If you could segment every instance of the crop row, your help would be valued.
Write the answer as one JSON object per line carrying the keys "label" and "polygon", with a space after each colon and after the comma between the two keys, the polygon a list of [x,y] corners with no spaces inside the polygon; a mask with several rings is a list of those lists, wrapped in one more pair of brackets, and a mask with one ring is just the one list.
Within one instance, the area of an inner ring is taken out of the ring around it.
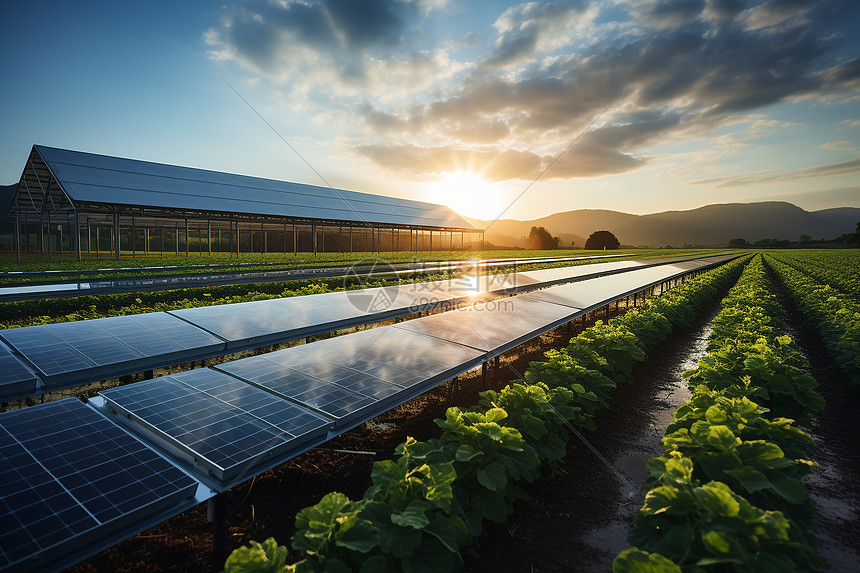
{"label": "crop row", "polygon": [[684,373],[692,390],[691,400],[678,408],[663,440],[664,454],[648,462],[647,496],[629,538],[634,547],[615,558],[614,573],[634,572],[729,571],[813,571],[821,565],[814,551],[814,540],[808,534],[813,504],[801,479],[816,466],[806,453],[811,438],[793,424],[809,422],[809,416],[822,407],[824,401],[814,389],[816,381],[806,373],[807,363],[784,332],[783,311],[770,289],[761,256],[756,257],[723,301],[720,313],[715,318],[706,356],[701,359],[697,367]]}
{"label": "crop row", "polygon": [[[337,492],[326,494],[317,505],[303,509],[296,517],[296,530],[290,544],[304,558],[287,569],[296,572],[377,571],[452,571],[462,564],[460,549],[482,532],[484,520],[503,522],[512,512],[519,490],[517,483],[534,481],[546,462],[564,457],[570,428],[594,426],[592,420],[599,410],[608,407],[611,389],[628,378],[636,364],[676,327],[690,323],[702,307],[714,300],[740,275],[745,260],[736,260],[686,283],[606,323],[600,321],[572,339],[565,349],[548,352],[546,362],[532,362],[524,377],[499,391],[482,392],[479,404],[471,408],[448,408],[444,420],[436,420],[442,436],[422,442],[410,438],[396,449],[394,459],[374,463],[371,477],[372,485],[360,500],[354,501]],[[235,550],[225,563],[225,571],[284,571],[288,550],[271,539]]]}
{"label": "crop row", "polygon": [[855,384],[860,383],[860,302],[856,299],[841,293],[829,285],[821,282],[809,275],[767,254],[766,259],[767,264],[773,271],[781,286],[812,327],[817,330],[827,348],[837,363]]}
{"label": "crop row", "polygon": [[820,283],[827,284],[844,295],[848,295],[855,301],[860,301],[860,283],[857,279],[860,274],[860,250],[856,249],[848,250],[841,250],[834,251],[775,251],[767,253],[767,259],[780,261],[815,279]]}

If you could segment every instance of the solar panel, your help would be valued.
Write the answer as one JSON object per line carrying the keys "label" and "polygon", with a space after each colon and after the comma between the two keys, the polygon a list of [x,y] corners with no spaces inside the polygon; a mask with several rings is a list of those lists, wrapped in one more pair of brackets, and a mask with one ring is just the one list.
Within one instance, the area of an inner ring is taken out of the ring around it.
{"label": "solar panel", "polygon": [[32,395],[35,391],[37,380],[36,375],[16,357],[10,351],[4,344],[0,343],[0,398],[12,398],[23,396]]}
{"label": "solar panel", "polygon": [[483,353],[475,349],[439,340],[422,334],[386,327],[372,329],[223,364],[216,368],[279,395],[325,413],[336,419],[336,427],[342,428],[363,419],[369,419],[392,404],[402,402],[480,363]]}
{"label": "solar panel", "polygon": [[395,328],[424,334],[448,341],[472,347],[487,352],[486,359],[502,353],[527,341],[542,333],[571,320],[580,314],[579,309],[528,298],[528,294],[505,298],[449,312],[432,315],[421,319],[397,324]]}
{"label": "solar panel", "polygon": [[13,568],[17,570],[40,569],[48,562],[76,549],[96,536],[105,535],[154,513],[164,510],[195,494],[197,482],[99,413],[75,399],[70,398],[0,414],[0,501],[0,569]]}
{"label": "solar panel", "polygon": [[499,275],[486,275],[448,280],[327,293],[304,297],[292,297],[176,310],[169,313],[218,336],[226,340],[228,349],[233,350],[281,342],[304,337],[396,316],[443,307],[464,300],[482,300],[495,295],[511,292],[538,281],[525,277],[518,277],[516,273],[507,273]]}
{"label": "solar panel", "polygon": [[373,293],[362,293],[357,291],[326,293],[318,295],[292,297],[169,311],[171,314],[227,340],[227,348],[232,350],[308,336],[341,328],[368,321],[370,315],[388,316],[396,311],[387,304],[375,308],[371,308],[372,297],[382,291],[395,293],[396,287],[386,289],[372,289]]}
{"label": "solar panel", "polygon": [[[152,206],[157,207],[244,213],[333,220],[472,229],[471,225],[449,208],[439,205],[366,193],[197,169],[53,148],[37,145],[35,150],[74,201]],[[393,210],[391,205],[396,205],[402,209]]]}
{"label": "solar panel", "polygon": [[36,367],[48,387],[105,379],[109,377],[191,359],[197,359],[224,351],[225,345],[223,341],[200,329],[165,313],[147,313],[135,315],[44,325],[0,331],[0,336]]}
{"label": "solar panel", "polygon": [[[558,285],[523,295],[528,300],[539,300],[568,306],[589,312],[613,300],[636,293],[646,287],[681,275],[697,267],[697,263],[684,263],[679,265],[664,265],[653,267],[648,267],[619,274],[595,278],[580,282]],[[725,260],[721,258],[702,261],[698,268],[717,265]]]}
{"label": "solar panel", "polygon": [[252,468],[281,453],[326,434],[332,422],[312,412],[212,369],[198,369],[179,374],[157,378],[100,392],[109,408],[120,415],[120,419],[138,431],[142,431],[189,462],[223,482],[249,472]]}

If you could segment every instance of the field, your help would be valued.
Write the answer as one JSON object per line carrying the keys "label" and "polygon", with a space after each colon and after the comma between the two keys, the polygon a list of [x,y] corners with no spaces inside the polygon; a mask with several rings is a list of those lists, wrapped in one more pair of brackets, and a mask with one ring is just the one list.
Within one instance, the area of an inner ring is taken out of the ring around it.
{"label": "field", "polygon": [[[228,571],[419,571],[580,570],[651,571],[856,570],[860,563],[855,542],[860,536],[860,463],[852,419],[860,382],[860,250],[785,250],[752,252],[670,288],[650,291],[644,302],[609,305],[507,352],[485,378],[478,370],[446,383],[226,493]],[[3,328],[317,293],[396,283],[384,277],[369,284],[344,284],[343,279],[220,287],[0,304]],[[206,571],[212,567],[211,529],[204,504],[152,528],[74,567],[72,571]],[[277,265],[347,265],[356,260],[340,255],[269,261]],[[95,270],[106,261],[62,262],[65,279],[87,276],[74,270]],[[479,255],[520,257],[586,253],[491,251]],[[472,258],[478,253],[424,253],[421,260]],[[100,385],[46,396],[92,396]],[[696,252],[661,249],[634,253],[654,257]],[[439,274],[403,280],[438,280],[451,275]],[[402,253],[388,262],[411,260],[415,253]],[[30,261],[26,269],[44,269],[44,262]],[[108,386],[133,382],[132,378],[109,381]],[[211,264],[181,259],[170,264]]]}

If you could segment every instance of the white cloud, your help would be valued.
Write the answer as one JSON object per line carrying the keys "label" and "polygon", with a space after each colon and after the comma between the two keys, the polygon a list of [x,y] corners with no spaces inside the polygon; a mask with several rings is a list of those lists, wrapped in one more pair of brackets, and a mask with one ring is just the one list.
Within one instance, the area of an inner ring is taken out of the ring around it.
{"label": "white cloud", "polygon": [[860,151],[856,145],[852,142],[847,140],[839,140],[825,143],[819,146],[820,148],[831,151]]}

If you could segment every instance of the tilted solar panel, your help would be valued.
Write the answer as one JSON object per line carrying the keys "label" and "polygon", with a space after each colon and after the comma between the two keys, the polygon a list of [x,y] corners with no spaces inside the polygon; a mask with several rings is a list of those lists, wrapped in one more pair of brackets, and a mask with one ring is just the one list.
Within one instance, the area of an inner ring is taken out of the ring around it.
{"label": "tilted solar panel", "polygon": [[137,431],[142,431],[189,462],[223,482],[251,471],[253,467],[276,455],[326,433],[331,424],[329,420],[297,405],[211,369],[199,369],[101,391],[109,408],[119,414],[121,420]]}
{"label": "tilted solar panel", "polygon": [[0,569],[11,568],[18,570],[41,569],[46,563],[100,536],[159,511],[195,494],[197,482],[125,431],[88,406],[75,399],[70,398],[0,414],[0,507]]}
{"label": "tilted solar panel", "polygon": [[36,375],[16,357],[10,351],[4,344],[0,343],[0,399],[31,395],[35,392],[37,380]]}
{"label": "tilted solar panel", "polygon": [[99,380],[134,371],[140,371],[167,363],[175,363],[219,353],[226,345],[221,339],[166,313],[147,313],[143,314],[35,326],[0,331],[0,337],[31,362],[38,369],[46,386],[67,386],[79,381]]}
{"label": "tilted solar panel", "polygon": [[482,350],[488,353],[485,359],[491,358],[523,343],[546,331],[575,318],[581,313],[579,309],[528,298],[529,293],[514,297],[504,298],[422,318],[397,324],[394,328],[420,333]]}
{"label": "tilted solar panel", "polygon": [[482,351],[420,334],[385,326],[222,364],[215,368],[260,387],[324,413],[336,419],[336,427],[342,428],[359,419],[368,419],[392,404],[402,402],[481,363]]}

